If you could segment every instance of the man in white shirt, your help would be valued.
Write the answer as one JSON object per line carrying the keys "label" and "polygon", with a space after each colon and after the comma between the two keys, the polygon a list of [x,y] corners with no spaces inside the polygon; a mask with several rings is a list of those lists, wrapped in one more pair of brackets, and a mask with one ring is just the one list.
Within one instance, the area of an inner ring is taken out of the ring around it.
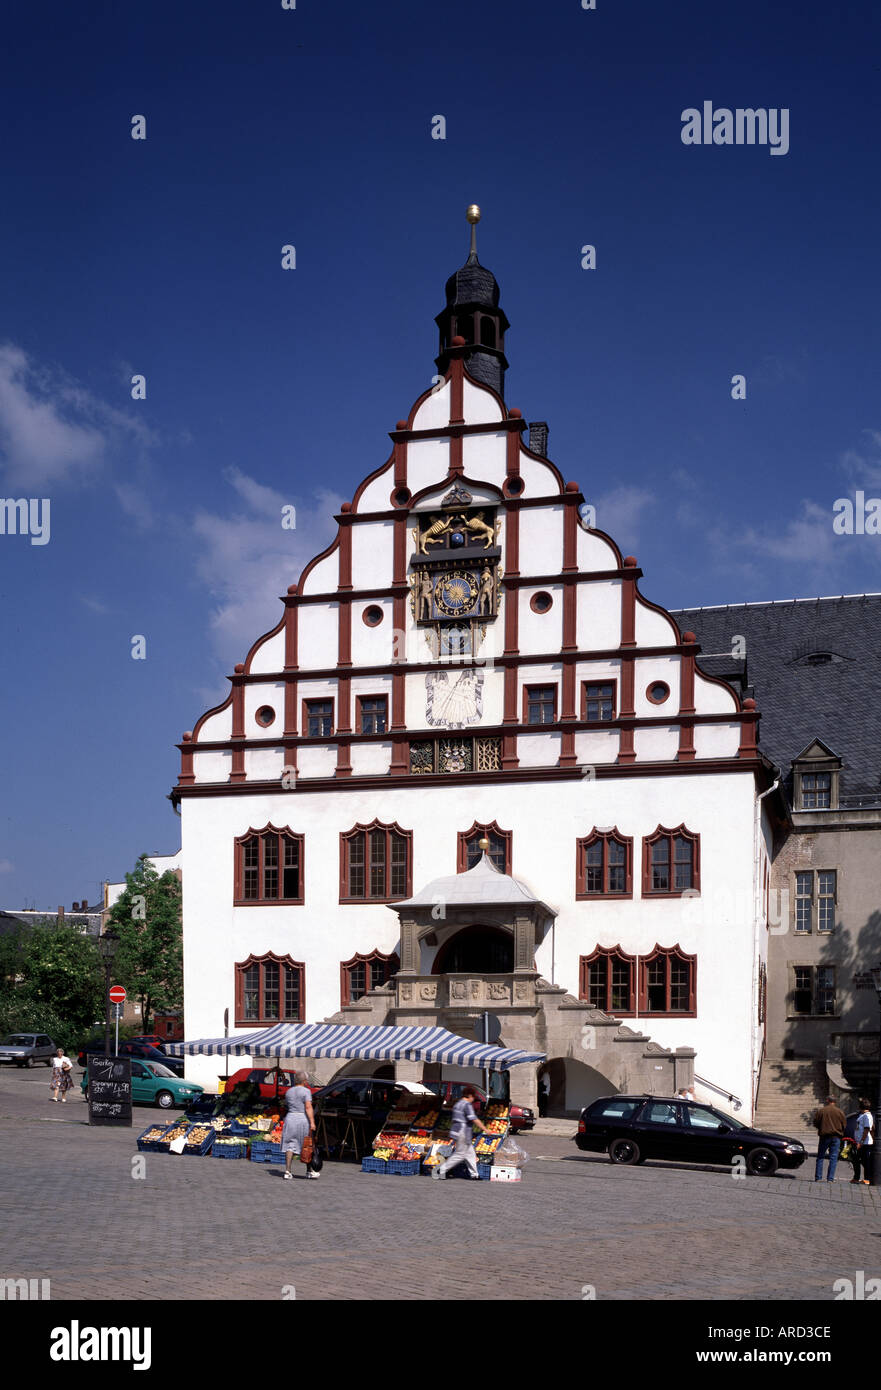
{"label": "man in white shirt", "polygon": [[871,1109],[870,1102],[866,1099],[860,1099],[861,1112],[857,1118],[854,1129],[856,1143],[858,1147],[858,1156],[863,1174],[861,1181],[862,1185],[870,1185],[873,1175],[874,1135],[874,1121]]}

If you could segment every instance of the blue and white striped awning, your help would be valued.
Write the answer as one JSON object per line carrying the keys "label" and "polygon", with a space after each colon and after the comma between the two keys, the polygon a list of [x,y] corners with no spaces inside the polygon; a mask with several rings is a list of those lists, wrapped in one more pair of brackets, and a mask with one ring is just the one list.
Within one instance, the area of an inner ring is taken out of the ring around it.
{"label": "blue and white striped awning", "polygon": [[471,1041],[439,1027],[360,1027],[332,1024],[281,1024],[258,1032],[230,1037],[163,1044],[169,1055],[255,1055],[277,1058],[327,1058],[393,1061],[431,1062],[501,1071],[516,1065],[543,1062],[546,1054],[499,1048]]}

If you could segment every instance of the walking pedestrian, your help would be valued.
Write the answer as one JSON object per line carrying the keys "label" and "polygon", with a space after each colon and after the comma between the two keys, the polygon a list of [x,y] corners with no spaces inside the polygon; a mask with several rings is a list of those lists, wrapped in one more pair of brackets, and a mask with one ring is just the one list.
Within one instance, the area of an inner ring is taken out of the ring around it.
{"label": "walking pedestrian", "polygon": [[857,1145],[858,1161],[862,1168],[863,1175],[860,1180],[863,1185],[871,1185],[874,1168],[874,1119],[868,1099],[860,1099],[861,1112],[855,1125],[855,1141]]}
{"label": "walking pedestrian", "polygon": [[549,1073],[545,1070],[540,1074],[538,1084],[538,1098],[539,1114],[540,1118],[547,1116],[548,1110],[551,1087]]}
{"label": "walking pedestrian", "polygon": [[[282,1134],[282,1150],[285,1157],[285,1169],[284,1180],[292,1180],[293,1175],[291,1169],[294,1158],[300,1155],[304,1140],[315,1131],[315,1122],[310,1090],[306,1084],[307,1076],[305,1072],[299,1071],[294,1073],[294,1085],[287,1090],[284,1098],[287,1111]],[[319,1174],[307,1166],[306,1178],[317,1178]]]}
{"label": "walking pedestrian", "polygon": [[840,1151],[840,1158],[851,1163],[853,1171],[853,1176],[850,1180],[851,1184],[860,1184],[860,1163],[859,1150],[856,1138],[856,1125],[861,1113],[858,1110],[846,1116],[845,1138]]}
{"label": "walking pedestrian", "polygon": [[53,1102],[57,1103],[59,1098],[59,1090],[61,1094],[61,1103],[66,1103],[66,1092],[72,1088],[72,1063],[60,1046],[56,1051],[56,1055],[52,1060],[52,1077],[51,1086],[53,1093],[51,1098]]}
{"label": "walking pedestrian", "polygon": [[829,1159],[827,1182],[834,1182],[841,1144],[845,1136],[846,1118],[832,1096],[826,1098],[826,1103],[815,1112],[813,1123],[818,1132],[819,1140],[818,1154],[815,1171],[815,1181],[821,1181],[823,1177],[823,1162],[827,1155]]}
{"label": "walking pedestrian", "polygon": [[482,1131],[486,1133],[486,1127],[477,1117],[472,1103],[477,1093],[474,1087],[468,1085],[463,1088],[462,1095],[453,1108],[450,1136],[455,1145],[453,1154],[441,1165],[432,1169],[432,1178],[445,1179],[451,1169],[464,1162],[468,1168],[470,1178],[478,1179],[476,1156],[471,1144],[473,1129],[475,1125]]}

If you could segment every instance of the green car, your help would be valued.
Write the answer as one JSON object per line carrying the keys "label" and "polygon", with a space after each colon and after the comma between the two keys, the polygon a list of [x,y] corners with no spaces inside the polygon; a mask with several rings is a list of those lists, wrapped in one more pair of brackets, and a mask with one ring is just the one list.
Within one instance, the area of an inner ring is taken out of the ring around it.
{"label": "green car", "polygon": [[[202,1094],[205,1087],[178,1077],[163,1064],[131,1058],[132,1098],[133,1103],[156,1105],[164,1109],[189,1106],[193,1098]],[[84,1098],[88,1099],[88,1070],[80,1083]]]}

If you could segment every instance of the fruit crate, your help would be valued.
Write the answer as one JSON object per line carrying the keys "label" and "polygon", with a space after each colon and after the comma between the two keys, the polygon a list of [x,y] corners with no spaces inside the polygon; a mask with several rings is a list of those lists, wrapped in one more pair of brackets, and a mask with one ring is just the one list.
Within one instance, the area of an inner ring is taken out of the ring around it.
{"label": "fruit crate", "polygon": [[[209,1126],[209,1131],[206,1137],[198,1144],[191,1145],[188,1141],[183,1151],[184,1155],[200,1156],[204,1156],[211,1150],[217,1133]],[[193,1125],[187,1133],[187,1141],[194,1129],[204,1128],[204,1122],[200,1125]]]}
{"label": "fruit crate", "polygon": [[246,1142],[242,1141],[235,1144],[231,1144],[215,1141],[211,1153],[215,1158],[230,1159],[240,1159],[247,1158],[248,1154],[248,1146]]}
{"label": "fruit crate", "polygon": [[371,1156],[366,1156],[362,1158],[361,1167],[362,1172],[388,1174],[391,1164],[386,1160],[378,1159]]}
{"label": "fruit crate", "polygon": [[139,1151],[150,1152],[165,1152],[158,1142],[158,1137],[148,1141],[145,1136],[157,1130],[163,1133],[172,1126],[169,1124],[162,1125],[154,1124],[147,1127],[137,1139],[137,1147]]}
{"label": "fruit crate", "polygon": [[421,1167],[421,1159],[405,1160],[397,1160],[393,1159],[388,1162],[387,1167],[388,1173],[395,1175],[414,1176],[419,1174]]}
{"label": "fruit crate", "polygon": [[260,1163],[270,1163],[283,1164],[285,1159],[280,1142],[276,1143],[264,1140],[252,1140],[250,1147],[250,1161]]}
{"label": "fruit crate", "polygon": [[[484,1162],[478,1161],[477,1166],[479,1180],[489,1181],[493,1166],[492,1162]],[[448,1178],[469,1178],[468,1167],[463,1163],[457,1165],[449,1174],[445,1175]]]}

